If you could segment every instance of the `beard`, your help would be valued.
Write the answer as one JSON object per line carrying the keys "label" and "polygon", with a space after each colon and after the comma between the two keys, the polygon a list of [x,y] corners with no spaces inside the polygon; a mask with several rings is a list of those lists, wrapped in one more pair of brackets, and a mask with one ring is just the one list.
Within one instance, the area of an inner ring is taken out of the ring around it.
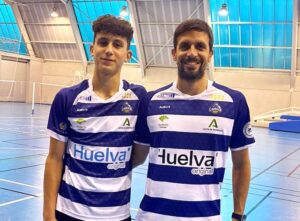
{"label": "beard", "polygon": [[[207,67],[207,63],[204,58],[200,57],[186,57],[184,58],[183,58],[177,62],[178,69],[178,73],[179,77],[180,78],[184,80],[191,81],[199,80],[200,79],[204,76],[206,67]],[[190,63],[188,62],[193,62],[197,64],[200,64],[199,68],[195,70],[187,70],[189,69],[185,68],[185,64]]]}

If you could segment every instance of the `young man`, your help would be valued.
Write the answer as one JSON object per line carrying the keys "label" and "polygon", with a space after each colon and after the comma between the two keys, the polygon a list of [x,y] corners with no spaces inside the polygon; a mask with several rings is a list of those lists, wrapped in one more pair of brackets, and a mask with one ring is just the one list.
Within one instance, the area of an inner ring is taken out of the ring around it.
{"label": "young man", "polygon": [[120,74],[123,63],[131,58],[132,53],[129,48],[133,33],[132,28],[128,22],[109,15],[98,18],[93,24],[94,40],[90,50],[95,62],[94,71],[92,80],[85,80],[79,84],[62,90],[56,95],[51,108],[48,125],[48,129],[50,133],[50,150],[46,162],[44,182],[44,221],[90,220],[113,221],[130,220],[130,209],[131,167],[131,156],[135,125],[141,102],[146,95],[146,90],[142,87],[120,80]]}
{"label": "young man", "polygon": [[[245,97],[239,92],[210,81],[205,73],[206,68],[213,55],[213,37],[211,29],[206,22],[196,19],[183,21],[176,29],[174,36],[174,47],[172,51],[173,59],[177,62],[178,70],[178,77],[176,82],[149,93],[146,102],[148,106],[142,120],[137,123],[139,129],[145,132],[143,136],[137,137],[137,142],[150,144],[149,163],[146,192],[141,204],[136,220],[141,221],[220,221],[220,188],[224,177],[226,157],[229,148],[231,149],[233,166],[233,187],[234,209],[231,220],[245,220],[243,216],[250,180],[250,163],[248,153],[248,147],[255,142],[251,132],[249,112]],[[135,159],[135,164],[141,163],[145,159],[141,157]],[[147,153],[146,148],[141,148],[140,152]]]}

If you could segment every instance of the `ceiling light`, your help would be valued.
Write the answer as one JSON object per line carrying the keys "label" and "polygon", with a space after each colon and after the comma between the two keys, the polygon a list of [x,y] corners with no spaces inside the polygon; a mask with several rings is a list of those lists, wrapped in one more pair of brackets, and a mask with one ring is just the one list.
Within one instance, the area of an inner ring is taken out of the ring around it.
{"label": "ceiling light", "polygon": [[59,16],[56,10],[56,7],[53,7],[53,9],[50,15],[52,16],[50,17],[58,17]]}
{"label": "ceiling light", "polygon": [[120,12],[120,16],[123,17],[129,16],[128,15],[128,13],[127,6],[122,6],[122,8]]}
{"label": "ceiling light", "polygon": [[228,11],[227,4],[225,3],[223,4],[222,5],[222,6],[218,13],[220,16],[227,16],[228,15]]}

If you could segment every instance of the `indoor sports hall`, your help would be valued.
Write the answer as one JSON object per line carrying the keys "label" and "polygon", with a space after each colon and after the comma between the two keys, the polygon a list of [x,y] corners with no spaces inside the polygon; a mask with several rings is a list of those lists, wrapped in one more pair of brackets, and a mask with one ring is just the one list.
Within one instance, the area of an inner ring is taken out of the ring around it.
{"label": "indoor sports hall", "polygon": [[[251,162],[251,177],[245,212],[248,221],[269,221],[300,220],[300,0],[295,0],[58,0],[0,0],[0,221],[43,221],[43,181],[45,162],[49,148],[49,136],[46,131],[50,107],[56,94],[60,89],[77,84],[93,75],[94,62],[90,50],[93,41],[92,22],[98,17],[109,13],[130,22],[134,30],[134,35],[130,48],[133,57],[122,67],[121,77],[129,82],[142,85],[149,91],[155,90],[174,81],[177,76],[176,62],[172,60],[173,39],[174,29],[184,20],[194,18],[205,20],[212,28],[214,40],[213,45],[213,57],[207,68],[207,74],[211,80],[242,92],[246,97],[250,111],[252,128],[256,143],[249,149]],[[148,158],[145,163],[132,170],[131,201],[130,209],[132,220],[135,220],[145,189],[148,165]],[[233,210],[232,181],[232,164],[229,150],[226,165],[226,171],[221,190],[221,215],[223,221],[230,221]]]}

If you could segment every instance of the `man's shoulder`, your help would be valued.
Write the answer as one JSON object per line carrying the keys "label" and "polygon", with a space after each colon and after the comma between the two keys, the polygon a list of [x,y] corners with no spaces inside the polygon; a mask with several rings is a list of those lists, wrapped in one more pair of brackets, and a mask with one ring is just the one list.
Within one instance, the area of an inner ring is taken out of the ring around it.
{"label": "man's shoulder", "polygon": [[150,99],[154,96],[158,94],[163,93],[169,89],[170,88],[171,88],[173,83],[169,83],[171,84],[166,85],[155,90],[150,91],[147,93],[147,97]]}
{"label": "man's shoulder", "polygon": [[82,91],[88,88],[88,80],[84,80],[78,84],[67,87],[61,89],[58,93],[59,94],[63,96],[67,96],[67,97],[76,95]]}
{"label": "man's shoulder", "polygon": [[245,98],[242,92],[239,91],[223,85],[215,82],[213,82],[212,86],[216,88],[218,90],[219,90],[228,95],[232,98],[233,101],[237,101],[241,99],[245,99]]}
{"label": "man's shoulder", "polygon": [[123,89],[126,91],[130,90],[140,98],[144,96],[146,96],[147,92],[145,88],[144,87],[144,86],[137,84],[127,82],[129,81],[123,80]]}

